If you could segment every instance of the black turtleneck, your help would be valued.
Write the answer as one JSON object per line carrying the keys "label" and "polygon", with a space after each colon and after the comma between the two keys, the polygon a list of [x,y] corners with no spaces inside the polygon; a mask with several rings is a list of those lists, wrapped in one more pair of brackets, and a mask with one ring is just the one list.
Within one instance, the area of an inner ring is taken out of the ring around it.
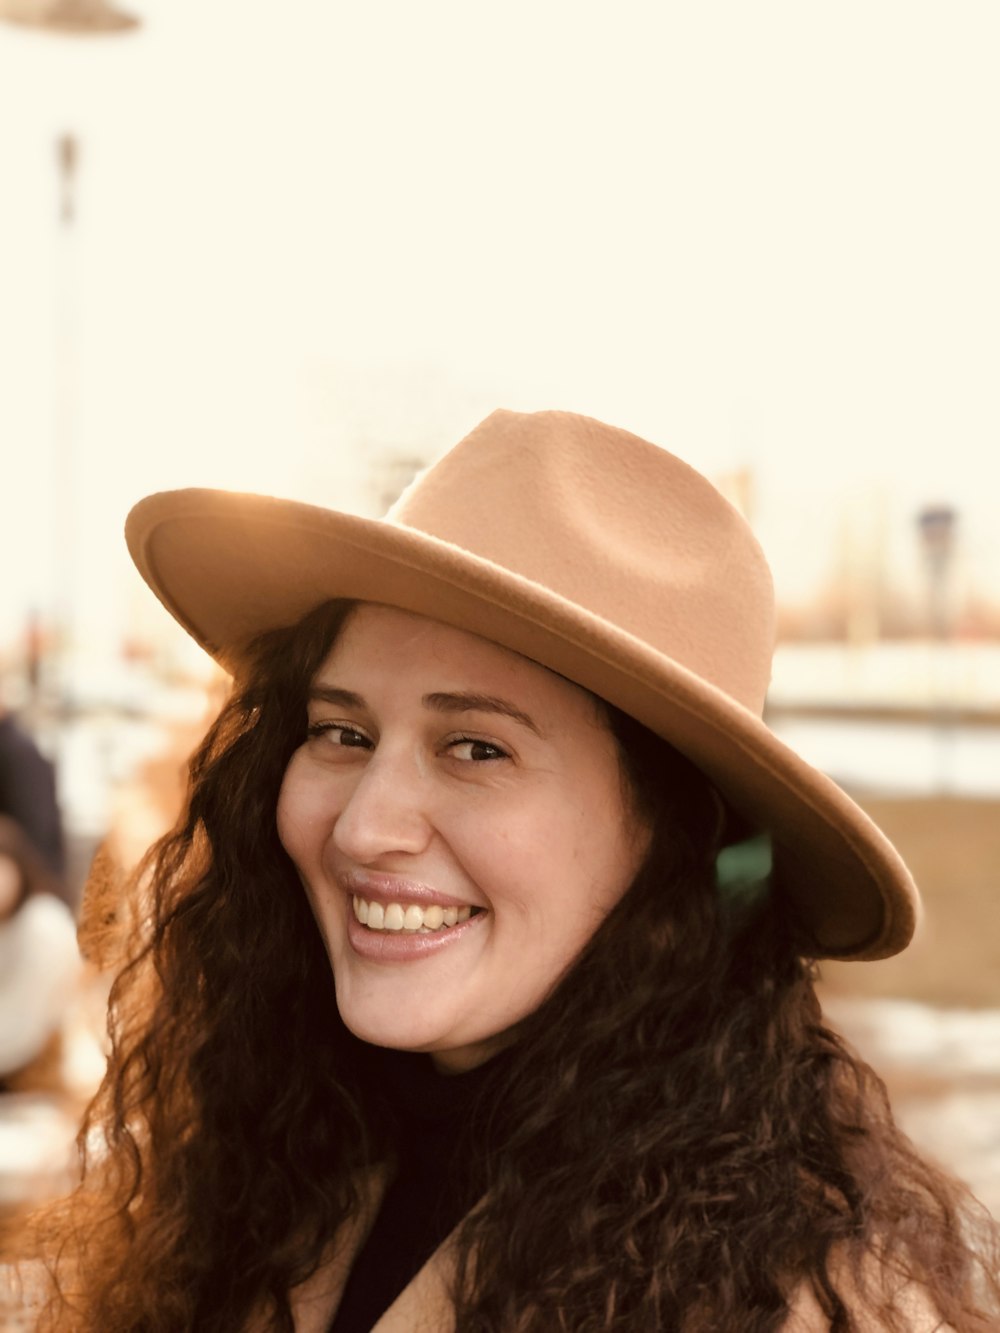
{"label": "black turtleneck", "polygon": [[[464,1074],[439,1074],[429,1056],[371,1048],[369,1072],[390,1104],[398,1126],[398,1165],[369,1237],[355,1259],[339,1307],[327,1333],[368,1333],[384,1312],[483,1193],[482,1174],[461,1150],[479,1094],[500,1056]],[[477,1147],[482,1150],[487,1117],[477,1117]]]}

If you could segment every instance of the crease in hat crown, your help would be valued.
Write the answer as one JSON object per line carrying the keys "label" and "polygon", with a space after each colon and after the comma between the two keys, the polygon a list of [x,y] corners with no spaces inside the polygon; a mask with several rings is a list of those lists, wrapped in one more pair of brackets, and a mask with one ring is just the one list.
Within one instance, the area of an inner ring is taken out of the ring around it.
{"label": "crease in hat crown", "polygon": [[544,587],[629,633],[707,680],[759,715],[770,677],[774,630],[773,585],[765,557],[745,520],[703,476],[663,449],[625,431],[570,413],[521,414],[498,410],[434,465],[415,478],[391,510],[390,522],[434,536]]}

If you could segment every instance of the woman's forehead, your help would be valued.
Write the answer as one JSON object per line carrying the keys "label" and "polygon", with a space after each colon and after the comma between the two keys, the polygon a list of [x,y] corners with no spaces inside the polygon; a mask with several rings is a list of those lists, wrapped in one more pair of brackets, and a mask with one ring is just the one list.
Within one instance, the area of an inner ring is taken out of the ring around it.
{"label": "woman's forehead", "polygon": [[416,666],[474,683],[478,679],[501,681],[506,687],[580,703],[584,702],[603,717],[605,707],[589,691],[530,658],[487,638],[416,613],[379,603],[359,602],[348,614],[315,680],[321,681],[342,671],[388,669],[395,674],[408,667],[412,673]]}
{"label": "woman's forehead", "polygon": [[378,656],[383,651],[437,658],[446,664],[485,666],[497,669],[538,671],[554,675],[539,664],[502,645],[466,630],[449,625],[418,613],[379,603],[359,602],[349,612],[327,658],[327,662],[358,656]]}

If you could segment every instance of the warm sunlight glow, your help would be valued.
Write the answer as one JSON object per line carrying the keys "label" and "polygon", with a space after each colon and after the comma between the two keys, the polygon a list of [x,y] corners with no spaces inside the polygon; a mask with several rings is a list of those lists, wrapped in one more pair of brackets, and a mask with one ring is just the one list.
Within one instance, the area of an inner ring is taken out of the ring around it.
{"label": "warm sunlight glow", "polygon": [[[913,517],[923,503],[945,500],[961,512],[962,577],[995,600],[1000,556],[996,309],[1000,308],[1000,203],[990,172],[1000,105],[994,62],[1000,16],[988,3],[947,10],[906,4],[670,6],[628,2],[613,10],[515,0],[499,15],[451,0],[420,7],[389,0],[344,8],[309,0],[287,15],[272,7],[147,0],[128,39],[76,41],[0,25],[0,156],[6,181],[0,275],[0,437],[15,485],[0,534],[4,579],[0,641],[17,632],[29,604],[49,614],[69,604],[77,627],[116,637],[132,612],[120,523],[130,503],[150,489],[194,484],[270,490],[371,510],[380,459],[433,456],[493,407],[569,406],[627,426],[672,448],[712,475],[750,473],[754,517],[786,600],[807,599],[872,546],[903,581],[921,579]],[[78,142],[74,224],[59,224],[55,138],[70,131]]]}

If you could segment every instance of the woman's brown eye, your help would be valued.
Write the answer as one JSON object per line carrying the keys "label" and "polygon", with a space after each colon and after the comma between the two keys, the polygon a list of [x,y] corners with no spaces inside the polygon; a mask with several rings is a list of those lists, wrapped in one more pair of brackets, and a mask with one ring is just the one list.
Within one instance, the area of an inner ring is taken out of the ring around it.
{"label": "woman's brown eye", "polygon": [[371,743],[366,735],[355,729],[341,724],[322,722],[317,722],[309,726],[308,731],[309,738],[322,737],[328,737],[333,744],[348,748],[362,748],[369,747]]}
{"label": "woman's brown eye", "polygon": [[369,743],[368,738],[361,733],[349,728],[339,728],[340,743],[345,746],[356,748],[365,748]]}
{"label": "woman's brown eye", "polygon": [[469,739],[455,741],[451,747],[453,751],[466,751],[457,755],[458,758],[479,762],[508,758],[507,753],[497,746],[487,742]]}

